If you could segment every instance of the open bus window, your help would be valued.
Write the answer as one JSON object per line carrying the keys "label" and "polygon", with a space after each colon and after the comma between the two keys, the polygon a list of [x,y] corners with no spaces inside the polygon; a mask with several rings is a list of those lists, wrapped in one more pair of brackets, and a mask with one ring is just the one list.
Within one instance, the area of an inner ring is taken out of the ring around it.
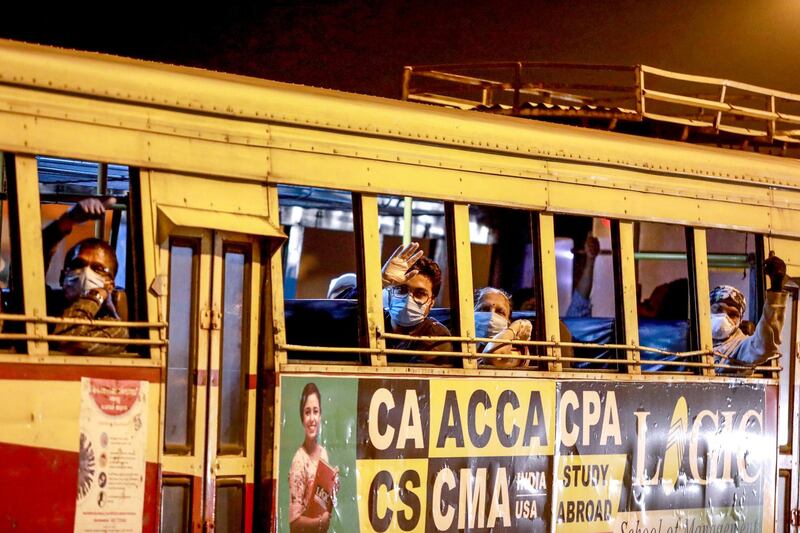
{"label": "open bus window", "polygon": [[[384,274],[384,285],[385,329],[388,334],[406,336],[407,338],[387,338],[387,349],[422,351],[429,354],[399,354],[390,356],[390,361],[435,364],[455,364],[451,357],[434,355],[436,351],[450,352],[455,351],[451,342],[413,340],[407,337],[434,336],[449,336],[457,320],[450,312],[450,282],[448,270],[448,251],[444,204],[438,201],[394,196],[380,196],[378,200],[379,232],[381,243],[381,263],[385,266],[396,251],[406,255],[412,269],[419,273],[406,281],[399,280],[402,274],[394,276],[394,281],[388,282]],[[403,235],[409,238],[410,243],[404,246]]]}
{"label": "open bus window", "polygon": [[[537,271],[537,230],[538,219],[535,213],[523,210],[473,205],[470,209],[470,229],[473,282],[475,297],[476,336],[501,340],[536,340],[541,338],[540,325],[536,318],[540,284]],[[481,364],[499,368],[529,367],[529,361],[521,356],[538,354],[537,350],[521,345],[514,346],[495,343],[480,343],[477,350],[486,354]],[[509,357],[491,357],[490,355],[509,355]]]}
{"label": "open bus window", "polygon": [[[711,290],[711,326],[713,343],[718,363],[767,365],[769,356],[782,352],[788,356],[791,339],[791,329],[785,329],[786,318],[791,317],[790,302],[786,293],[779,290],[762,292],[772,286],[767,275],[767,285],[763,286],[763,273],[769,273],[761,252],[760,237],[753,234],[719,229],[709,229],[706,233],[708,256],[709,286]],[[779,261],[775,258],[768,261]]]}
{"label": "open bus window", "polygon": [[[52,343],[51,349],[77,355],[113,355],[128,352],[128,345],[120,343],[103,343],[103,339],[123,339],[143,333],[122,326],[92,325],[70,322],[71,319],[113,321],[143,320],[143,306],[137,305],[133,267],[135,261],[131,261],[130,192],[130,172],[127,166],[37,156],[41,205],[43,252],[46,276],[47,311],[49,316],[68,319],[52,327],[52,333],[73,338]],[[77,341],[74,337],[88,337],[96,340]]]}
{"label": "open bus window", "polygon": [[[566,215],[557,215],[554,220],[556,237],[555,241],[557,284],[560,316],[573,341],[594,344],[612,344],[618,342],[615,319],[616,309],[616,295],[611,232],[611,221],[607,219]],[[573,348],[574,356],[581,359],[613,359],[619,356],[616,352],[603,349]],[[584,361],[578,361],[568,365],[573,368],[586,369],[606,369],[613,368],[608,363]]]}
{"label": "open bus window", "polygon": [[[289,239],[284,248],[283,265],[286,331],[287,342],[294,345],[337,347],[355,347],[359,346],[358,329],[359,314],[356,286],[356,242],[353,227],[353,213],[351,192],[309,187],[279,186],[280,221]],[[320,359],[320,354],[289,352],[289,358]],[[325,359],[342,359],[342,354],[325,354]],[[350,360],[357,360],[356,355],[344,356]]]}
{"label": "open bus window", "polygon": [[[636,224],[634,239],[638,303],[639,339],[640,345],[673,352],[682,352],[690,350],[692,345],[690,322],[690,302],[693,297],[690,290],[685,227],[674,225],[642,222]],[[678,365],[655,363],[642,367],[646,371],[681,371],[685,369]],[[676,361],[676,357],[642,351],[641,360]]]}
{"label": "open bus window", "polygon": [[753,324],[758,320],[761,310],[757,304],[760,300],[757,273],[758,268],[756,254],[756,235],[728,230],[714,229],[708,229],[706,233],[708,257],[709,289],[725,285],[734,287],[742,293],[748,303],[743,319]]}

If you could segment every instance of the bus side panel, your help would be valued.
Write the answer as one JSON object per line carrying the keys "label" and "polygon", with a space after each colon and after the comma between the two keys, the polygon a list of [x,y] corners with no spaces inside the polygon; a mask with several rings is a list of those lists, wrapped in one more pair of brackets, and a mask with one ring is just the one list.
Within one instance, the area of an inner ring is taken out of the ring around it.
{"label": "bus side panel", "polygon": [[[159,384],[161,372],[158,368],[144,368],[0,363],[0,401],[3,405],[0,415],[0,455],[3,459],[2,473],[3,481],[0,485],[0,531],[73,531],[78,497],[80,450],[81,377],[111,380],[140,380],[148,382],[144,493],[142,516],[142,531],[155,532],[158,528],[158,458]],[[97,454],[94,479],[97,484],[99,458]]]}

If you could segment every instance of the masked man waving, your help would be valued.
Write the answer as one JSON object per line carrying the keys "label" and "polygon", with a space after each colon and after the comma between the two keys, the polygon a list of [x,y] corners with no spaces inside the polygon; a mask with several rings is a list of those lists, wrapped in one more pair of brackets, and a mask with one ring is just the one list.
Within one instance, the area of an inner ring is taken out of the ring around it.
{"label": "masked man waving", "polygon": [[[387,329],[394,333],[417,337],[436,336],[450,336],[450,331],[442,324],[429,315],[441,287],[441,270],[437,263],[424,256],[417,243],[412,243],[404,247],[400,246],[383,266],[382,277],[386,301],[388,309]],[[388,340],[387,348],[423,351],[453,351],[452,343],[446,341],[421,340]],[[438,363],[445,358],[429,354],[421,354],[413,360],[431,363]]]}
{"label": "masked man waving", "polygon": [[733,364],[742,363],[758,365],[775,356],[780,354],[780,335],[784,321],[787,293],[783,289],[786,276],[785,262],[773,254],[765,261],[765,271],[770,280],[770,289],[767,291],[763,311],[752,335],[745,334],[740,328],[742,317],[746,309],[746,301],[743,293],[734,287],[726,285],[716,287],[710,294],[713,346],[715,352],[724,356]]}

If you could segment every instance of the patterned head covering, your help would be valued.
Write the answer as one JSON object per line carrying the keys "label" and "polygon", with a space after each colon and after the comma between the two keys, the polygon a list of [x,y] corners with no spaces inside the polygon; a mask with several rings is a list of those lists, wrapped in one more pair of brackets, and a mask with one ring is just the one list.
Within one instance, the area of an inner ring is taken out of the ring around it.
{"label": "patterned head covering", "polygon": [[712,305],[716,303],[724,303],[735,307],[739,309],[741,315],[743,316],[746,309],[746,300],[742,292],[733,286],[727,285],[722,285],[713,289],[710,294],[710,302]]}

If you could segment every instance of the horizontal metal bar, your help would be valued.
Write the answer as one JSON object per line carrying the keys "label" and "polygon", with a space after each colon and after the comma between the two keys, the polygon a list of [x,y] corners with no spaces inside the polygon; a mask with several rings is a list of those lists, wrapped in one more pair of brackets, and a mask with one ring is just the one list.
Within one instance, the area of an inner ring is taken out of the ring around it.
{"label": "horizontal metal bar", "polygon": [[75,342],[97,344],[113,344],[130,345],[153,346],[168,346],[168,340],[133,339],[129,339],[98,337],[59,335],[47,334],[49,335],[39,335],[20,333],[0,333],[0,341],[5,340],[28,340],[48,342]]}
{"label": "horizontal metal bar", "polygon": [[[354,347],[326,347],[287,344],[278,346],[278,350],[289,351],[302,351],[318,353],[356,353],[417,356],[425,354],[450,358],[469,358],[525,360],[535,362],[545,362],[556,361],[578,363],[613,364],[636,367],[653,365],[676,366],[695,368],[714,368],[732,370],[775,372],[781,371],[781,366],[756,366],[718,363],[710,364],[701,362],[657,360],[645,360],[633,361],[625,359],[609,358],[599,359],[595,358],[542,356],[525,354],[494,354],[480,353],[472,355],[466,352],[438,351],[427,351],[400,349],[377,349]],[[679,357],[701,356],[709,353],[705,351],[675,353]],[[414,337],[418,340],[430,340],[428,337]],[[571,345],[586,346],[579,343],[567,343]],[[725,358],[722,354],[714,353],[714,355]],[[581,371],[586,369],[573,369]],[[651,351],[643,349],[640,351]],[[607,347],[610,345],[601,345]]]}
{"label": "horizontal metal bar", "polygon": [[27,315],[22,315],[6,313],[0,313],[0,321],[14,321],[40,323],[59,324],[70,324],[100,326],[114,326],[134,328],[165,328],[169,325],[164,322],[139,322],[129,321],[97,320],[59,317],[35,317]]}
{"label": "horizontal metal bar", "polygon": [[575,63],[549,62],[506,62],[486,62],[447,64],[437,64],[410,66],[406,66],[405,68],[411,69],[413,73],[435,70],[447,69],[452,70],[475,69],[503,69],[516,68],[520,65],[522,68],[539,69],[544,68],[584,70],[599,71],[599,70],[610,71],[633,72],[636,67],[627,65]]}
{"label": "horizontal metal bar", "polygon": [[430,78],[462,84],[488,88],[497,87],[502,87],[504,84],[500,82],[473,77],[431,70],[413,73],[417,76]]}
{"label": "horizontal metal bar", "polygon": [[123,210],[128,210],[128,196],[108,195],[85,194],[63,193],[40,193],[40,199],[42,203],[75,203],[88,198],[96,198],[102,200],[114,197],[116,199],[116,203],[110,207],[110,209]]}
{"label": "horizontal metal bar", "polygon": [[[751,260],[747,254],[708,254],[708,262],[709,266],[718,267],[746,267],[751,266]],[[682,252],[659,252],[642,251],[633,253],[636,260],[648,260],[652,261],[661,260],[669,261],[671,260],[686,261],[687,255]]]}
{"label": "horizontal metal bar", "polygon": [[705,84],[724,86],[752,92],[767,96],[774,96],[785,100],[796,101],[800,102],[800,95],[766,88],[750,84],[708,77],[678,73],[658,68],[645,65],[641,65],[642,71],[648,74],[683,81]]}
{"label": "horizontal metal bar", "polygon": [[674,352],[652,347],[621,344],[605,344],[557,341],[517,340],[509,340],[505,339],[499,340],[492,338],[448,336],[415,336],[385,332],[380,335],[385,338],[399,340],[410,340],[434,342],[442,342],[491,343],[503,345],[526,346],[559,347],[566,347],[596,349],[614,349],[656,353],[669,356],[681,357],[713,354],[709,351]]}

